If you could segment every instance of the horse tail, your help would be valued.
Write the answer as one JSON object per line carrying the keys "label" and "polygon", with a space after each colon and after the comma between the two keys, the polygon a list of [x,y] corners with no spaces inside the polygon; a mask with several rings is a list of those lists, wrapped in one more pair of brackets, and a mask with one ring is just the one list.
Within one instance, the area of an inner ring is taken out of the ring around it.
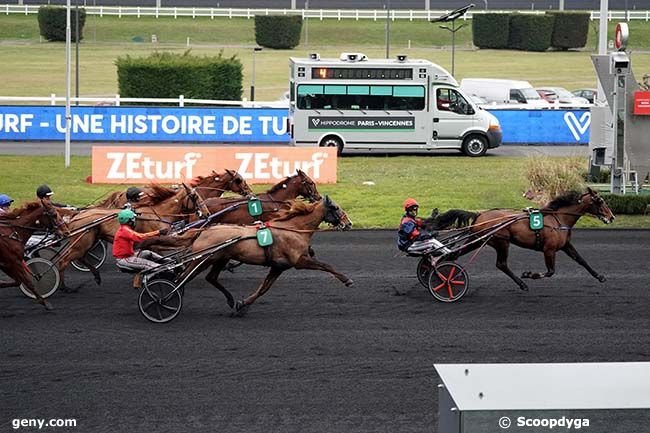
{"label": "horse tail", "polygon": [[436,219],[437,225],[439,230],[442,230],[450,228],[458,228],[470,226],[474,223],[479,215],[479,213],[457,209],[452,209],[439,215]]}

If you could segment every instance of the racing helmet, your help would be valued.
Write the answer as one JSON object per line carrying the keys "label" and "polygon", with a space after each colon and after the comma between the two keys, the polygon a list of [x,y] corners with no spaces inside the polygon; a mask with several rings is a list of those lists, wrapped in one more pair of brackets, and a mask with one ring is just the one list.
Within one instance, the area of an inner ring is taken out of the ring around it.
{"label": "racing helmet", "polygon": [[144,194],[140,188],[136,187],[129,187],[126,192],[126,197],[127,201],[132,202],[138,202],[140,199]]}
{"label": "racing helmet", "polygon": [[136,219],[136,215],[132,210],[128,209],[125,209],[120,211],[117,215],[117,217],[119,224],[128,224],[131,226],[135,226]]}
{"label": "racing helmet", "polygon": [[415,199],[411,198],[407,198],[404,203],[403,208],[404,206],[404,210],[408,210],[410,208],[415,206],[419,207],[419,204]]}
{"label": "racing helmet", "polygon": [[45,184],[39,186],[36,191],[36,194],[39,199],[43,199],[52,195],[54,193],[53,192],[49,186]]}
{"label": "racing helmet", "polygon": [[0,194],[0,206],[7,206],[11,204],[14,200],[9,197],[8,195],[4,194]]}

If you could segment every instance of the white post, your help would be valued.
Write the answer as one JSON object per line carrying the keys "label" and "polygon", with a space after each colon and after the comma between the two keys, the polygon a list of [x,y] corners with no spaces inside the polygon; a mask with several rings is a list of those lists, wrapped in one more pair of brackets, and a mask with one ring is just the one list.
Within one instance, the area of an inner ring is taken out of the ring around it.
{"label": "white post", "polygon": [[560,11],[564,11],[565,7],[564,8],[565,4],[564,6],[564,0],[559,0],[559,9]]}
{"label": "white post", "polygon": [[70,135],[71,117],[70,97],[71,91],[71,76],[70,72],[71,54],[71,4],[70,0],[67,0],[66,7],[66,66],[66,88],[65,125],[65,148],[64,152],[65,166],[66,168],[70,167],[70,143],[71,139]]}
{"label": "white post", "polygon": [[296,0],[291,0],[291,9],[294,10],[296,9]]}
{"label": "white post", "polygon": [[600,0],[600,6],[599,39],[599,49],[598,51],[599,55],[603,55],[607,54],[607,45],[608,41],[607,37],[608,29],[608,0]]}

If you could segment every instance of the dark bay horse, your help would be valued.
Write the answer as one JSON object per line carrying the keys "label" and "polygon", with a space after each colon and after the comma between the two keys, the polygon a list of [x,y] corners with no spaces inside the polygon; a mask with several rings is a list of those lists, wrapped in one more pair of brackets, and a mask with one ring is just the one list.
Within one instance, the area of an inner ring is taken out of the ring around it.
{"label": "dark bay horse", "polygon": [[205,204],[212,215],[229,208],[232,209],[214,218],[212,222],[235,224],[248,224],[257,221],[267,221],[279,215],[279,210],[291,208],[291,202],[299,197],[312,201],[318,201],[322,198],[317,189],[315,182],[305,173],[298,169],[296,174],[288,177],[275,185],[264,193],[255,195],[260,200],[262,207],[262,214],[256,217],[250,215],[246,205],[248,201],[236,198],[210,198],[205,200]]}
{"label": "dark bay horse", "polygon": [[[571,231],[581,216],[586,215],[597,217],[606,224],[612,223],[615,217],[605,201],[594,191],[588,188],[586,193],[571,191],[560,195],[556,197],[540,210],[543,216],[543,227],[539,232],[539,238],[529,225],[529,218],[527,212],[508,210],[492,210],[480,213],[470,229],[474,233],[484,233],[491,228],[497,228],[502,222],[513,221],[496,232],[487,243],[496,250],[497,256],[496,267],[505,273],[523,290],[528,290],[526,283],[512,272],[507,263],[509,247],[511,243],[523,248],[542,251],[544,255],[547,271],[543,273],[527,271],[522,274],[521,278],[539,279],[551,277],[555,272],[555,259],[557,251],[562,251],[586,269],[590,274],[601,282],[607,280],[604,276],[596,272],[582,257],[571,243]],[[473,249],[480,247],[480,242],[462,253],[465,254]]]}
{"label": "dark bay horse", "polygon": [[[243,196],[248,196],[254,193],[243,177],[236,171],[227,169],[222,173],[218,173],[214,171],[208,176],[198,176],[189,182],[189,186],[193,188],[204,198],[217,197],[221,197],[224,192],[230,191]],[[177,189],[167,188],[155,184],[151,184],[141,188],[145,195],[142,201],[142,205],[156,205],[155,199],[161,197],[161,189],[167,190],[169,196],[173,195],[179,191]],[[118,191],[113,193],[95,207],[108,209],[117,208],[122,208],[127,202],[125,191]]]}
{"label": "dark bay horse", "polygon": [[[313,258],[310,253],[310,242],[321,223],[325,222],[342,230],[348,230],[353,224],[342,209],[333,201],[327,197],[314,203],[295,201],[290,209],[283,211],[280,217],[267,223],[272,233],[273,243],[268,247],[260,247],[256,238],[257,226],[216,225],[194,233],[190,232],[178,237],[164,237],[159,240],[177,247],[190,246],[192,252],[200,251],[236,237],[242,237],[241,241],[216,253],[198,269],[194,269],[194,265],[190,265],[176,281],[182,281],[185,276],[193,272],[197,274],[204,269],[211,268],[205,279],[226,295],[229,306],[239,315],[243,315],[254,301],[267,292],[271,286],[283,272],[291,268],[316,270],[328,272],[348,287],[354,285],[352,280],[329,265]],[[270,267],[268,275],[255,292],[243,300],[235,303],[231,294],[218,280],[220,274],[231,259],[247,264]]]}
{"label": "dark bay horse", "polygon": [[0,287],[16,287],[23,283],[35,296],[35,300],[50,311],[53,307],[47,300],[43,298],[33,285],[30,271],[24,261],[24,248],[27,241],[35,230],[52,229],[59,231],[65,224],[52,204],[47,199],[28,203],[6,214],[0,215],[0,269],[14,281],[0,282]]}
{"label": "dark bay horse", "polygon": [[[148,232],[163,229],[169,229],[172,223],[184,219],[189,215],[199,211],[204,215],[208,213],[203,200],[195,190],[187,187],[175,191],[153,184],[149,193],[156,204],[151,206],[139,206],[135,210],[138,215],[136,229],[140,232]],[[68,227],[71,232],[82,230],[78,235],[72,237],[69,241],[69,248],[62,254],[57,262],[57,266],[60,272],[61,283],[64,287],[64,272],[71,261],[78,260],[83,257],[99,239],[112,243],[115,234],[120,226],[116,218],[119,209],[89,208],[78,213],[68,221]],[[89,267],[98,285],[102,281],[99,272],[93,267]],[[82,228],[101,220],[102,222],[84,230]],[[165,197],[162,201],[159,197]]]}

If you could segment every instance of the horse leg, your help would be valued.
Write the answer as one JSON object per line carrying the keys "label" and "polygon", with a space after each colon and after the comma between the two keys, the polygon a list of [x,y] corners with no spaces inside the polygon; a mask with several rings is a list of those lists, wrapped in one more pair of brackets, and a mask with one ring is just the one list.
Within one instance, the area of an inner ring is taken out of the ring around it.
{"label": "horse leg", "polygon": [[234,299],[232,295],[218,280],[220,274],[224,269],[229,262],[228,260],[223,260],[214,264],[209,272],[205,278],[208,282],[218,289],[226,298],[228,304],[231,309],[234,308]]}
{"label": "horse leg", "polygon": [[547,272],[543,274],[536,272],[527,271],[521,274],[521,278],[529,278],[534,279],[547,278],[552,276],[555,272],[555,256],[556,250],[550,249],[544,251],[545,264],[547,268]]}
{"label": "horse leg", "polygon": [[514,281],[515,281],[521,290],[527,291],[528,287],[525,282],[515,275],[509,267],[507,263],[509,247],[509,242],[505,240],[493,238],[494,239],[490,241],[490,245],[497,251],[497,256],[496,267],[510,277]]}
{"label": "horse leg", "polygon": [[86,260],[85,256],[82,258],[77,260],[88,269],[92,274],[97,285],[101,285],[101,276],[99,271],[91,264]]}
{"label": "horse leg", "polygon": [[301,256],[294,266],[297,269],[305,269],[318,270],[330,273],[340,281],[347,287],[351,287],[354,283],[352,279],[341,273],[335,270],[332,266],[314,259],[313,257]]}
{"label": "horse leg", "polygon": [[272,285],[282,273],[285,269],[274,267],[272,267],[263,282],[254,293],[242,301],[238,301],[235,305],[235,310],[234,314],[240,317],[244,315],[252,304],[257,299],[268,291]]}
{"label": "horse leg", "polygon": [[18,282],[22,281],[22,282],[32,294],[36,297],[36,301],[45,307],[46,310],[53,310],[53,306],[45,299],[41,295],[36,289],[32,282],[31,273],[27,267],[24,260],[17,271],[18,274],[16,280]]}
{"label": "horse leg", "polygon": [[577,251],[573,245],[568,241],[567,241],[562,250],[570,257],[585,268],[591,275],[597,279],[602,283],[606,281],[605,276],[596,272],[584,259]]}

